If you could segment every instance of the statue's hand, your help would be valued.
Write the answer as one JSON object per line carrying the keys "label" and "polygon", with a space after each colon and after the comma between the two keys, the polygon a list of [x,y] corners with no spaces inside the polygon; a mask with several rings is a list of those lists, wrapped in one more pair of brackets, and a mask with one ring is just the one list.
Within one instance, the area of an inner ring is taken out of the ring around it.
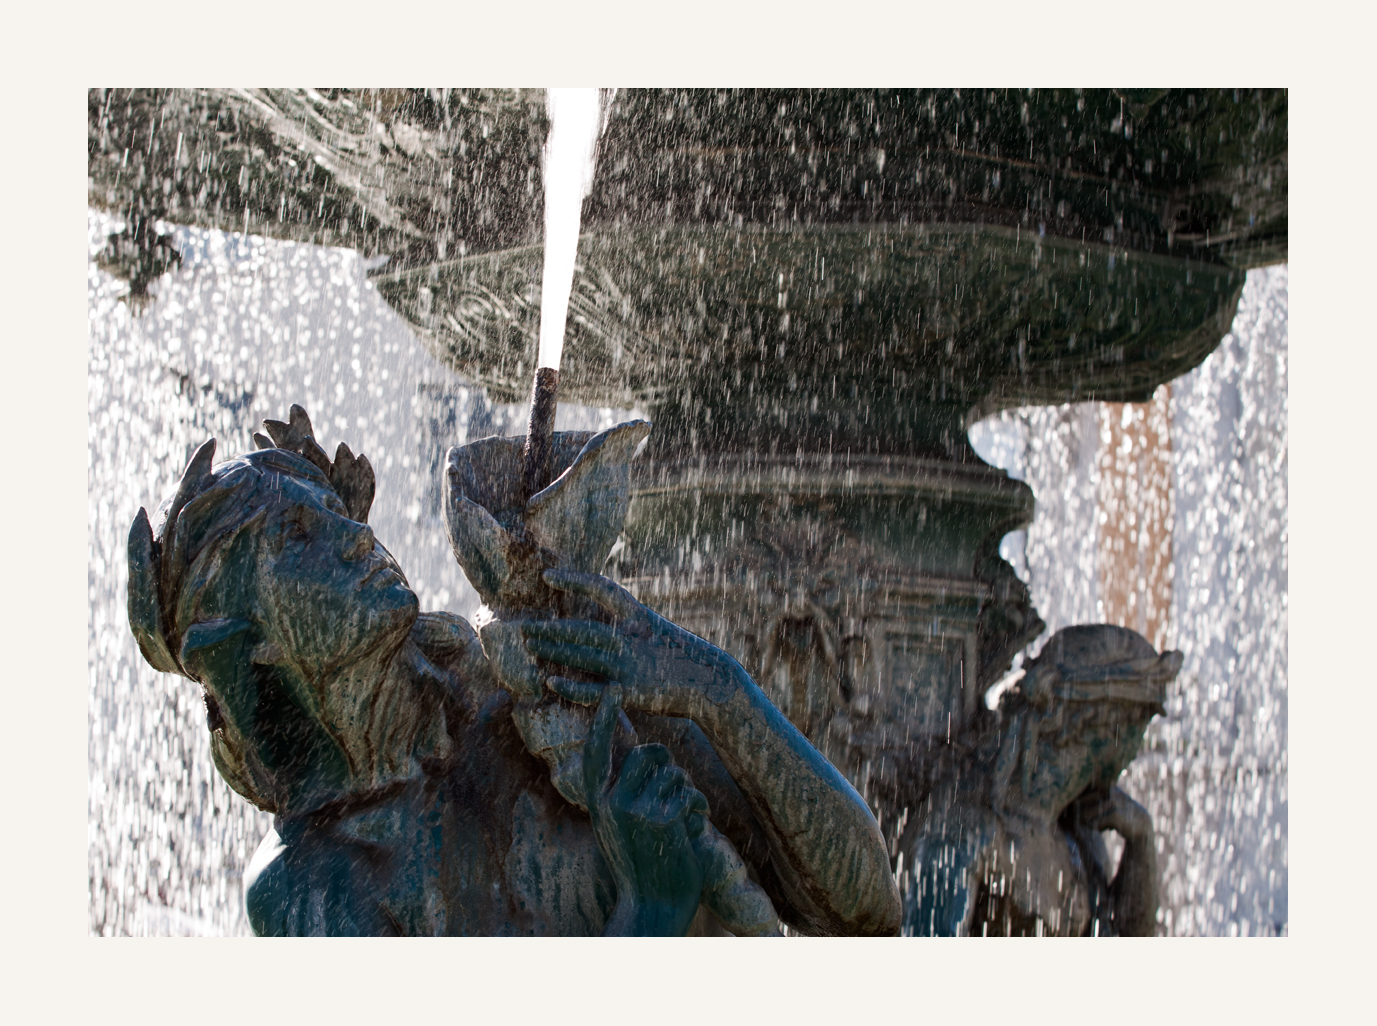
{"label": "statue's hand", "polygon": [[1113,830],[1127,841],[1151,839],[1153,832],[1152,820],[1148,811],[1116,785],[1107,793],[1081,795],[1074,804],[1075,813],[1080,823],[1094,830]]}
{"label": "statue's hand", "polygon": [[685,935],[696,912],[702,888],[702,873],[690,840],[703,830],[709,807],[705,797],[691,786],[684,771],[673,763],[668,749],[658,744],[641,745],[629,751],[614,778],[612,760],[612,739],[623,697],[617,685],[605,687],[583,753],[585,791],[594,831],[617,885],[617,906],[605,932],[609,935]]}
{"label": "statue's hand", "polygon": [[[548,570],[543,578],[552,588],[593,599],[615,618],[613,625],[585,620],[525,621],[521,627],[529,651],[538,658],[604,676],[620,683],[625,707],[652,714],[701,719],[707,706],[723,706],[740,688],[754,686],[741,666],[723,651],[656,614],[611,580],[594,574],[565,570]],[[585,705],[597,704],[605,685],[575,681],[556,676],[546,681],[550,688],[568,700]]]}

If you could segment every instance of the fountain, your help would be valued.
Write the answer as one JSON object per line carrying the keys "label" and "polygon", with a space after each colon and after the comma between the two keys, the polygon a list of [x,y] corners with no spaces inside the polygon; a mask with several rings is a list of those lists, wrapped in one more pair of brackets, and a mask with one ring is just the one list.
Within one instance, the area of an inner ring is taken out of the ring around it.
{"label": "fountain", "polygon": [[[1285,98],[1251,93],[1063,91],[1058,94],[619,94],[585,213],[561,391],[573,399],[646,408],[656,426],[643,462],[615,571],[640,598],[736,655],[794,721],[872,801],[894,840],[931,754],[975,722],[984,692],[1043,626],[1021,581],[997,555],[1000,538],[1032,517],[1030,490],[980,462],[964,441],[969,421],[1001,406],[1089,399],[1138,399],[1202,360],[1227,329],[1247,267],[1285,256]],[[527,216],[485,221],[455,203],[423,233],[384,194],[370,212],[321,220],[281,216],[282,233],[330,230],[393,257],[375,280],[380,292],[444,360],[501,398],[515,398],[530,372],[540,257]],[[538,134],[540,114],[519,96],[473,111],[442,97],[414,100],[416,136],[399,117],[377,151],[384,166],[406,152],[409,175],[434,163],[440,123],[461,138],[496,109],[491,136],[507,143],[471,164],[472,178],[438,195],[461,197],[487,166],[517,183],[535,154],[510,142]],[[251,185],[262,155],[240,148],[245,217],[293,209],[286,177]],[[342,210],[357,200],[330,151],[307,176]],[[197,194],[189,157],[170,195]],[[227,148],[203,130],[206,173]],[[256,110],[243,99],[217,97],[225,109]]]}

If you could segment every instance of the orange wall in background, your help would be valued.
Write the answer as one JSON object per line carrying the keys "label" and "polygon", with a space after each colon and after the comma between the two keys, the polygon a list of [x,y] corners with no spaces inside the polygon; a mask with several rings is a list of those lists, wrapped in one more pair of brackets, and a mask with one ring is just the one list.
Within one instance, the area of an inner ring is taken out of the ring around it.
{"label": "orange wall in background", "polygon": [[1101,403],[1099,412],[1100,434],[1097,451],[1099,522],[1097,556],[1101,621],[1133,629],[1146,637],[1160,652],[1167,646],[1172,595],[1172,546],[1173,506],[1170,425],[1170,386],[1162,385],[1149,403]]}

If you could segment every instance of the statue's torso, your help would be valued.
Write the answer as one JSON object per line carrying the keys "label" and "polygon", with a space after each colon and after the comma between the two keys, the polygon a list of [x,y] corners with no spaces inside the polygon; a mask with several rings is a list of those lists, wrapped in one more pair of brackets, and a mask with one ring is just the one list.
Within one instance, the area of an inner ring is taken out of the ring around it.
{"label": "statue's torso", "polygon": [[1006,828],[999,831],[1000,842],[989,847],[980,867],[970,933],[977,935],[1036,936],[1081,936],[1090,922],[1092,873],[1073,838],[1054,824],[1049,828],[1039,828],[1017,833]]}
{"label": "statue's torso", "polygon": [[1090,932],[1096,909],[1104,905],[1107,890],[1102,853],[1087,849],[1087,839],[1074,836],[1055,822],[1047,825],[995,814],[978,796],[962,796],[940,814],[918,825],[908,859],[912,881],[906,901],[908,929],[920,934],[954,934],[1004,936],[1080,936]]}
{"label": "statue's torso", "polygon": [[256,932],[300,934],[395,933],[406,935],[595,935],[601,932],[615,902],[615,889],[586,815],[563,800],[549,783],[545,766],[524,751],[506,716],[466,725],[456,732],[457,753],[448,765],[405,785],[397,794],[327,824],[279,821],[254,862],[273,856],[267,872],[258,867],[248,901]]}
{"label": "statue's torso", "polygon": [[615,904],[615,887],[586,814],[565,801],[550,784],[547,767],[527,752],[512,723],[509,705],[487,673],[471,628],[456,617],[433,617],[412,635],[452,686],[446,758],[422,762],[425,771],[373,794],[344,816],[280,818],[250,867],[248,903],[255,932],[297,934],[510,935],[595,935],[601,932]]}

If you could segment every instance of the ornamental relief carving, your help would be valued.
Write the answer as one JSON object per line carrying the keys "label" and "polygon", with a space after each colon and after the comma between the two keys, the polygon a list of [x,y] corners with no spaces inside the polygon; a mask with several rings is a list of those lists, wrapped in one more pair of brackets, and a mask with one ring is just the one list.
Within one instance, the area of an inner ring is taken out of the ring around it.
{"label": "ornamental relief carving", "polygon": [[967,578],[930,573],[884,561],[875,550],[814,504],[806,513],[795,508],[791,520],[764,516],[707,561],[693,556],[708,544],[704,538],[680,551],[682,570],[622,577],[622,583],[650,606],[734,655],[793,723],[866,794],[877,784],[887,793],[915,771],[910,762],[927,762],[927,750],[945,745],[969,722],[985,689],[1006,670],[1013,654],[1043,629],[1022,582],[997,554],[997,536]]}

